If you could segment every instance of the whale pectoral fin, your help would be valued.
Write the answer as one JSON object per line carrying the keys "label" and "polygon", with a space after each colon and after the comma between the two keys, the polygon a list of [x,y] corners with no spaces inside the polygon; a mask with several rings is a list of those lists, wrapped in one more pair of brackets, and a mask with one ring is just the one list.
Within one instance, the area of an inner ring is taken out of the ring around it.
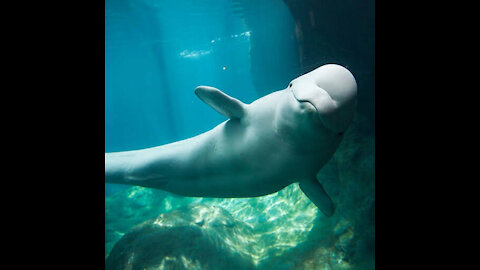
{"label": "whale pectoral fin", "polygon": [[204,102],[223,115],[229,118],[242,118],[245,113],[245,104],[238,100],[229,96],[218,89],[213,87],[205,86],[198,86],[195,90],[195,94]]}
{"label": "whale pectoral fin", "polygon": [[304,180],[299,182],[299,187],[310,200],[327,216],[333,215],[335,208],[333,203],[330,197],[325,191],[323,187],[315,178]]}

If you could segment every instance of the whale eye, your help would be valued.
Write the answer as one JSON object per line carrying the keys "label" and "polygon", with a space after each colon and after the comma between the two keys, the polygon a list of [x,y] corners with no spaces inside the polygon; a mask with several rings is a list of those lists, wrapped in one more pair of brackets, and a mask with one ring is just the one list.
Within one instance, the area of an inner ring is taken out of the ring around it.
{"label": "whale eye", "polygon": [[290,89],[292,87],[292,83],[290,83],[289,85]]}

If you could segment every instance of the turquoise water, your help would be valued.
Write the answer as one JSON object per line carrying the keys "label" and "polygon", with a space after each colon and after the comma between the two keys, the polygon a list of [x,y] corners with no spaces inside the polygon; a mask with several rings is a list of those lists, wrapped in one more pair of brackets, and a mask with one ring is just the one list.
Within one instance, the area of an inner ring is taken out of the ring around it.
{"label": "turquoise water", "polygon": [[[182,197],[160,190],[105,184],[105,255],[106,269],[374,269],[375,194],[374,65],[373,31],[371,13],[374,6],[350,6],[352,1],[344,1],[320,7],[308,1],[229,1],[225,0],[179,1],[129,1],[105,0],[105,152],[132,150],[160,145],[192,137],[208,130],[226,119],[195,97],[193,90],[198,85],[213,85],[247,104],[268,93],[285,88],[290,80],[325,63],[334,62],[348,67],[358,80],[359,106],[352,125],[334,156],[317,177],[337,205],[333,217],[324,217],[295,184],[276,193],[259,198],[229,199],[196,198]],[[351,24],[334,19],[353,13]]]}

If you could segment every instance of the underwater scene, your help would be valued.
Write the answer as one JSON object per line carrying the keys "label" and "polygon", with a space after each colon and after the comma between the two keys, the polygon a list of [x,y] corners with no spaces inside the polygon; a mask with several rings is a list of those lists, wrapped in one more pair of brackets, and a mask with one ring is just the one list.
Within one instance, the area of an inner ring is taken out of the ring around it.
{"label": "underwater scene", "polygon": [[345,0],[105,0],[105,269],[375,269],[375,1]]}

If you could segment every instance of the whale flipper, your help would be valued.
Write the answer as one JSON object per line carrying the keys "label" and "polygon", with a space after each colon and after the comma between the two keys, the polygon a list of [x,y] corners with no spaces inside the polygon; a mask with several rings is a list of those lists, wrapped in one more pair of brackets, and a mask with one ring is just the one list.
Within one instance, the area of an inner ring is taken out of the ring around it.
{"label": "whale flipper", "polygon": [[325,191],[323,187],[315,178],[299,181],[299,187],[310,200],[327,216],[333,215],[335,208],[333,203],[330,197]]}
{"label": "whale flipper", "polygon": [[204,102],[221,114],[229,118],[242,118],[245,114],[245,104],[238,100],[229,96],[218,89],[213,87],[205,86],[198,86],[195,90],[195,94]]}

